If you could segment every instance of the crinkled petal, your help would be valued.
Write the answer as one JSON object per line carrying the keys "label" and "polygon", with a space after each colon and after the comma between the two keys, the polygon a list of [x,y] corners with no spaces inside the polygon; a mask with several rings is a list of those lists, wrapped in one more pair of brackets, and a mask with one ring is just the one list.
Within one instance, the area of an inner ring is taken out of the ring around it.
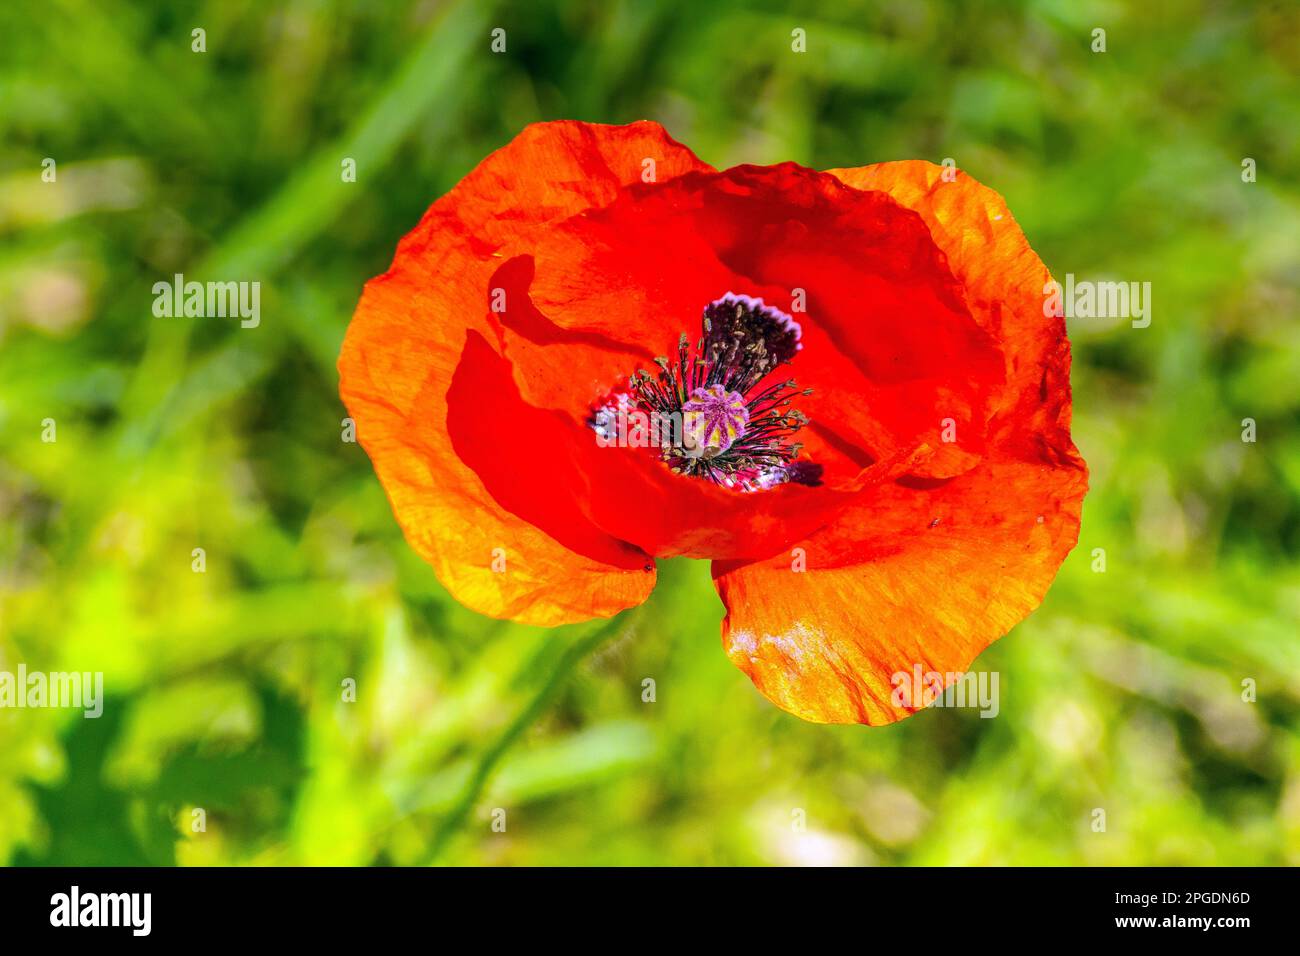
{"label": "crinkled petal", "polygon": [[1063,317],[1043,315],[1051,274],[1031,247],[1001,196],[958,169],[945,181],[944,167],[913,159],[828,172],[856,189],[883,192],[903,206],[921,216],[961,286],[964,301],[975,321],[997,341],[1005,361],[1006,385],[1001,396],[992,402],[993,429],[1005,438],[1011,433],[1051,433],[1056,444],[1069,444],[1070,351]]}

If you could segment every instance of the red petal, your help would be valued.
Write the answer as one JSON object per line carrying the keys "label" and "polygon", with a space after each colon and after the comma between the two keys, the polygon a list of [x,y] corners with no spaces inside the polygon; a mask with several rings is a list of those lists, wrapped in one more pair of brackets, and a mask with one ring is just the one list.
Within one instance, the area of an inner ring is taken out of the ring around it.
{"label": "red petal", "polygon": [[1031,247],[1001,196],[958,170],[950,183],[943,179],[944,168],[924,161],[904,161],[828,171],[854,188],[882,191],[923,219],[961,286],[963,299],[975,321],[997,341],[1004,358],[1006,386],[992,404],[993,426],[1006,440],[1019,430],[1023,440],[1029,431],[1041,431],[1063,446],[1069,443],[1069,346],[1063,317],[1044,316],[1045,288],[1052,276]]}

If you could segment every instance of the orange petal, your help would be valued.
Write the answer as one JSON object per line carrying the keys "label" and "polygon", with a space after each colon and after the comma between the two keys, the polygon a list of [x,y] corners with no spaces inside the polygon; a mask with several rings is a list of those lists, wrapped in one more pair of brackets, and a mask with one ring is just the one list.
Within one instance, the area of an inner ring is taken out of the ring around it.
{"label": "orange petal", "polygon": [[611,615],[643,601],[655,583],[653,564],[644,553],[591,529],[577,529],[567,545],[516,517],[488,493],[478,476],[458,459],[448,439],[446,394],[471,329],[495,341],[487,307],[490,277],[511,255],[526,254],[552,223],[608,203],[625,185],[640,180],[643,157],[655,157],[660,180],[706,166],[652,122],[619,127],[562,122],[533,125],[482,163],[428,211],[416,229],[402,241],[390,271],[368,283],[346,336],[339,362],[341,394],[410,545],[431,563],[441,582],[459,601],[479,612],[532,624],[553,625]]}
{"label": "orange petal", "polygon": [[917,708],[892,698],[896,674],[963,672],[983,649],[1010,629],[1040,603],[1059,566],[1077,540],[1086,476],[1081,467],[1016,461],[981,465],[959,477],[935,482],[927,489],[894,482],[864,494],[863,500],[831,526],[800,543],[807,569],[796,572],[793,554],[743,566],[714,564],[715,581],[728,612],[723,624],[723,643],[730,660],[747,673],[761,692],[781,708],[811,722],[883,724],[906,717]]}

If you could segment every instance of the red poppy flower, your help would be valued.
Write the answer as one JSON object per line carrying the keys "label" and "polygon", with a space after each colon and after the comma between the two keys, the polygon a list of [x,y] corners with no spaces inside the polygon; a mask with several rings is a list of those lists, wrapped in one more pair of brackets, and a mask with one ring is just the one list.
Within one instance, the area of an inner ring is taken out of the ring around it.
{"label": "red poppy flower", "polygon": [[1077,538],[1087,470],[1070,438],[1069,347],[1062,319],[1043,316],[1047,273],[996,192],[919,160],[818,172],[791,163],[715,171],[649,121],[620,127],[558,121],[529,127],[435,203],[399,246],[392,268],[366,286],[340,357],[341,393],[407,538],[458,601],[487,615],[547,626],[611,615],[644,601],[654,584],[658,556],[713,559],[727,654],[774,703],[806,720],[879,724],[899,719],[921,705],[893,694],[898,673],[957,673],[1036,606]]}

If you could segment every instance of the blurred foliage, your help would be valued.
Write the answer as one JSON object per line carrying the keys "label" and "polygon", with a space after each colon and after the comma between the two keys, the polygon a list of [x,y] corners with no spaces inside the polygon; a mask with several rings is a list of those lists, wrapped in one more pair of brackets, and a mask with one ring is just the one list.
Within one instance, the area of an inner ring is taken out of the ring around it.
{"label": "blurred foliage", "polygon": [[[938,2],[524,2],[510,3],[10,1],[0,17],[0,669],[103,670],[110,699],[99,721],[61,710],[0,710],[0,859],[17,863],[1008,864],[1300,864],[1300,229],[1300,9],[1294,3]],[[364,280],[386,269],[396,243],[435,198],[528,122],[562,116],[615,123],[654,117],[713,165],[794,160],[820,169],[912,157],[955,162],[1002,193],[1054,274],[1153,282],[1155,319],[1147,330],[1119,322],[1074,322],[1076,438],[1094,473],[1081,539],[1043,607],[975,665],[1002,673],[1001,716],[933,709],[887,729],[809,726],[765,703],[719,649],[720,606],[703,562],[665,562],[653,602],[611,643],[588,625],[550,632],[487,620],[458,607],[404,543],[363,451],[341,440],[334,358]],[[262,323],[153,318],[151,284],[174,274],[262,281]],[[508,832],[490,832],[491,808],[508,808]],[[339,182],[342,156],[357,159],[358,182]],[[507,54],[489,52],[492,27],[507,29]],[[57,185],[40,181],[42,158],[58,160]],[[1257,160],[1258,183],[1241,182],[1242,158]],[[793,28],[807,30],[807,54],[790,52]],[[1258,420],[1258,443],[1241,442],[1244,417]],[[657,679],[657,703],[641,702],[642,678]],[[191,52],[192,28],[206,29],[207,53]],[[1241,701],[1242,679],[1258,681],[1258,702]],[[1108,810],[1107,833],[1090,830],[1095,807]],[[1107,52],[1091,52],[1093,28],[1107,29]],[[44,418],[57,420],[57,443],[40,441]],[[206,549],[207,573],[191,572],[194,547]],[[357,702],[341,701],[343,678],[357,680]],[[207,831],[191,832],[192,809],[206,810]],[[1092,571],[1092,549],[1106,549],[1107,572]]]}

